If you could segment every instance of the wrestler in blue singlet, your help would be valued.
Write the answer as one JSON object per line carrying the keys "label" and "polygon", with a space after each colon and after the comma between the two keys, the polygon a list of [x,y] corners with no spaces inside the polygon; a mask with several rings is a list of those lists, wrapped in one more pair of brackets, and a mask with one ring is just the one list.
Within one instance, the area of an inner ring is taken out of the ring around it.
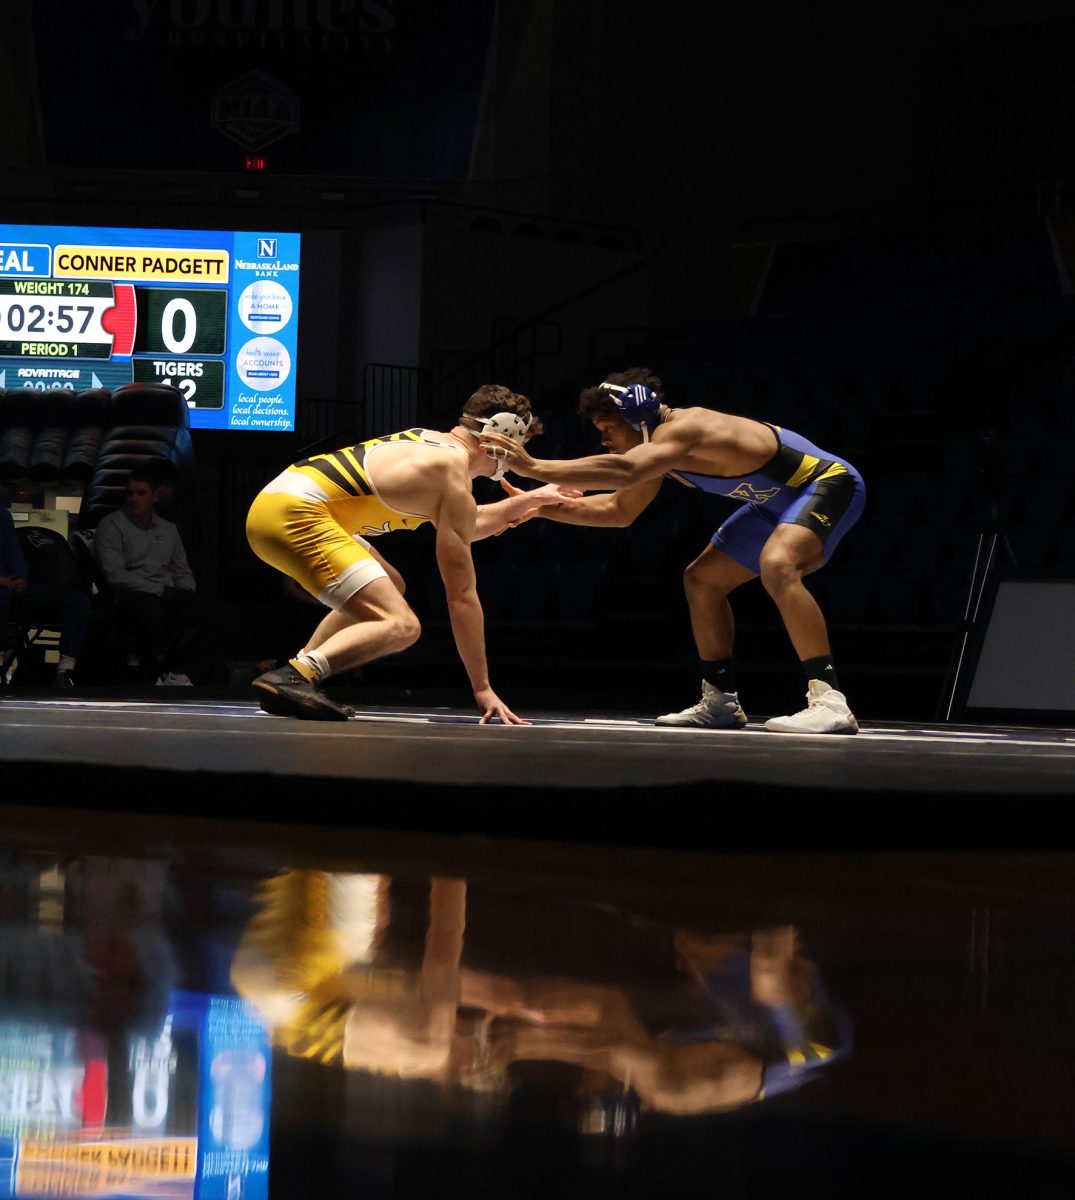
{"label": "wrestler in blue singlet", "polygon": [[776,453],[757,471],[745,476],[725,477],[682,471],[668,472],[669,476],[685,485],[746,502],[712,535],[712,544],[755,573],[761,573],[759,560],[762,548],[778,524],[793,523],[809,528],[821,538],[826,560],[863,511],[866,489],[860,473],[850,464],[831,455],[790,430],[768,424],[777,439]]}

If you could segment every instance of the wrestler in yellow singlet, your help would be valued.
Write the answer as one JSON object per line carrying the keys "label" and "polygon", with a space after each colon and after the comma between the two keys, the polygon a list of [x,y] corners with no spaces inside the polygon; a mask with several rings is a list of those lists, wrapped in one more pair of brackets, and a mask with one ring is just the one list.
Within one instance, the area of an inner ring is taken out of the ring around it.
{"label": "wrestler in yellow singlet", "polygon": [[374,473],[378,447],[394,442],[406,441],[466,454],[461,446],[452,446],[423,429],[411,429],[305,459],[293,464],[262,489],[249,510],[246,529],[250,545],[261,559],[297,581],[305,590],[327,606],[338,610],[350,597],[373,580],[388,575],[371,554],[368,539],[393,531],[414,529],[430,520],[427,514],[402,512],[386,504],[377,491]]}

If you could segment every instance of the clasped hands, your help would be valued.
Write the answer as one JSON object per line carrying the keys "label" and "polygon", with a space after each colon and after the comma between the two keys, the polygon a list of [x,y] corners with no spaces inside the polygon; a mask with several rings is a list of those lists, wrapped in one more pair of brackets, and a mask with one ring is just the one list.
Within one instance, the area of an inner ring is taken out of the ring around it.
{"label": "clasped hands", "polygon": [[508,523],[507,528],[513,528],[537,515],[540,509],[548,505],[564,505],[570,508],[583,494],[580,490],[562,485],[547,484],[531,491],[525,491],[514,486],[505,478],[501,478],[500,482],[503,489],[509,496],[524,495],[533,500],[532,506],[520,516]]}
{"label": "clasped hands", "polygon": [[[500,458],[504,460],[506,469],[525,477],[532,477],[531,470],[537,462],[518,443],[503,435],[492,433],[480,434],[480,445],[493,459]],[[540,507],[553,504],[563,504],[569,507],[585,494],[581,490],[564,485],[546,484],[525,494],[533,500],[533,507],[523,515],[509,523],[510,528],[533,516]],[[509,496],[524,494],[522,489],[517,488],[501,477],[501,485]]]}

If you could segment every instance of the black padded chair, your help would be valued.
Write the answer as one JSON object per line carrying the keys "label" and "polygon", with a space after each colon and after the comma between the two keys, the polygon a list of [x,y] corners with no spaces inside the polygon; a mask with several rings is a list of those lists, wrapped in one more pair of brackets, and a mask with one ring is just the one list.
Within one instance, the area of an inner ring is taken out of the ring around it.
{"label": "black padded chair", "polygon": [[30,453],[29,475],[35,482],[54,483],[62,479],[74,408],[75,396],[72,391],[64,389],[52,389],[38,393],[38,411],[35,434]]}
{"label": "black padded chair", "polygon": [[85,486],[93,476],[103,438],[110,419],[111,394],[102,387],[78,393],[73,399],[69,414],[70,434],[65,449],[62,471],[64,479],[81,482]]}
{"label": "black padded chair", "polygon": [[183,394],[171,386],[149,383],[130,383],[115,390],[108,405],[108,420],[91,477],[86,485],[78,525],[80,530],[95,528],[101,518],[122,507],[127,480],[131,470],[144,466],[154,457],[173,461],[180,473],[180,491],[189,496],[194,490],[194,457],[189,425],[189,408]]}
{"label": "black padded chair", "polygon": [[75,394],[67,389],[52,389],[42,390],[27,387],[7,390],[0,398],[0,480],[42,483],[56,483],[68,477],[67,464],[73,432],[83,410],[76,402]]}
{"label": "black padded chair", "polygon": [[40,393],[30,388],[7,389],[0,399],[0,481],[14,481],[29,477],[32,451],[40,420]]}

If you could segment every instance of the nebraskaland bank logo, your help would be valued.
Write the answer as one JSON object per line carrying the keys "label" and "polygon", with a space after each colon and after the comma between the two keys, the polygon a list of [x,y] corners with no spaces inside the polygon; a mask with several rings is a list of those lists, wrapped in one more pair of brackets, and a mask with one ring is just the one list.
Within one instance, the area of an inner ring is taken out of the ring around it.
{"label": "nebraskaland bank logo", "polygon": [[286,85],[259,70],[253,70],[221,87],[213,97],[211,125],[217,131],[249,150],[260,149],[299,129],[299,100]]}
{"label": "nebraskaland bank logo", "polygon": [[257,240],[257,254],[258,258],[267,259],[273,259],[277,257],[277,238],[269,238],[259,237]]}

